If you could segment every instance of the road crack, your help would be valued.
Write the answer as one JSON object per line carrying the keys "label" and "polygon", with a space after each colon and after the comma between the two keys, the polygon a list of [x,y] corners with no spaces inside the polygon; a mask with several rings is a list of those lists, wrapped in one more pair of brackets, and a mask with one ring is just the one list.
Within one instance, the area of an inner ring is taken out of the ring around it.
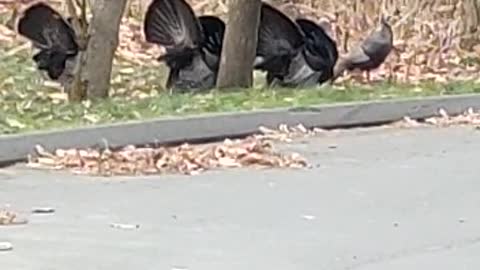
{"label": "road crack", "polygon": [[480,244],[480,237],[474,237],[458,240],[453,240],[449,242],[437,245],[429,245],[429,246],[410,249],[398,251],[394,253],[375,256],[368,259],[364,260],[343,268],[345,270],[354,270],[359,269],[364,267],[397,260],[406,258],[411,257],[437,253],[448,251],[461,249],[470,247],[475,245]]}

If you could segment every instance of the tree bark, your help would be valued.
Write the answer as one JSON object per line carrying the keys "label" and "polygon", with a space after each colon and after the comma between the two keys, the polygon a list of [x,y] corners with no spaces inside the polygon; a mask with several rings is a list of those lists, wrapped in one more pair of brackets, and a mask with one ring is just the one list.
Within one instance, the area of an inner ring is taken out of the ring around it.
{"label": "tree bark", "polygon": [[458,14],[462,20],[462,28],[463,34],[461,38],[460,45],[461,48],[469,51],[473,50],[473,47],[477,45],[479,40],[478,35],[479,28],[480,24],[480,0],[464,0],[462,3],[462,9]]}
{"label": "tree bark", "polygon": [[119,28],[127,0],[95,0],[92,9],[93,16],[89,28],[89,38],[85,57],[85,61],[82,70],[82,81],[85,85],[87,93],[87,98],[92,99],[108,97],[114,55],[119,42]]}
{"label": "tree bark", "polygon": [[480,24],[480,16],[479,11],[480,13],[479,7],[480,9],[479,3],[480,1],[476,0],[464,0],[463,4],[465,15],[463,19],[464,19],[464,33],[467,34],[478,32],[477,31]]}
{"label": "tree bark", "polygon": [[245,88],[252,87],[253,83],[253,64],[255,59],[257,42],[258,28],[260,18],[261,4],[261,0],[230,0],[229,5],[228,22],[226,27],[223,47],[217,82],[217,87],[221,89],[224,88]]}

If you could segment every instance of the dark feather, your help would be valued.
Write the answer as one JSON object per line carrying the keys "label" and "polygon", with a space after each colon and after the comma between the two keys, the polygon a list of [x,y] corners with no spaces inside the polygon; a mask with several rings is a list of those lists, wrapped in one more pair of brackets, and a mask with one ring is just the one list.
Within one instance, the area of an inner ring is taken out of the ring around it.
{"label": "dark feather", "polygon": [[220,18],[213,16],[200,16],[199,20],[202,26],[204,41],[202,45],[202,49],[203,55],[204,60],[210,69],[217,72],[219,67],[224,36],[226,27],[224,22]]}
{"label": "dark feather", "polygon": [[361,46],[366,55],[368,55],[371,60],[369,64],[363,69],[371,69],[379,67],[386,59],[393,47],[393,34],[391,26],[387,22],[382,16],[381,25],[379,30],[375,31],[370,35],[367,38],[362,44]]}
{"label": "dark feather", "polygon": [[380,28],[374,31],[358,46],[352,48],[348,54],[340,59],[334,69],[334,79],[339,77],[345,70],[352,70],[357,69],[367,71],[378,68],[386,59],[393,47],[393,34],[391,26],[388,23],[385,18],[382,17]]}
{"label": "dark feather", "polygon": [[148,8],[144,23],[144,30],[147,42],[158,44],[166,48],[167,53],[180,54],[184,51],[189,51],[198,49],[201,44],[203,39],[202,35],[201,26],[190,6],[183,0],[154,0]]}
{"label": "dark feather", "polygon": [[65,69],[66,65],[66,59],[69,57],[65,53],[58,51],[55,52],[50,50],[42,50],[34,56],[33,59],[37,64],[39,70],[43,70],[47,71],[49,77],[53,80],[57,80],[62,74]]}
{"label": "dark feather", "polygon": [[333,69],[338,59],[338,53],[337,46],[334,40],[326,33],[324,29],[314,22],[310,20],[301,18],[303,19],[297,19],[296,22],[301,28],[305,35],[305,46],[303,51],[305,56],[306,61],[312,69],[322,72],[319,83],[325,82],[333,76]]}
{"label": "dark feather", "polygon": [[203,46],[211,53],[220,56],[222,48],[226,25],[221,19],[215,16],[201,16],[198,18],[201,24],[204,36],[204,41]]}
{"label": "dark feather", "polygon": [[68,54],[76,54],[78,51],[78,47],[75,41],[75,34],[73,29],[69,23],[65,20],[64,20],[60,14],[44,3],[38,3],[28,8],[23,14],[18,23],[18,32],[33,42],[35,46],[41,49],[53,49],[60,50]]}
{"label": "dark feather", "polygon": [[53,80],[57,80],[64,73],[67,61],[77,55],[79,50],[76,41],[75,32],[69,23],[60,14],[44,3],[38,3],[27,8],[19,20],[17,27],[19,34],[29,39],[35,47],[39,48],[40,52],[36,54],[33,58],[39,69],[47,71],[49,77]]}
{"label": "dark feather", "polygon": [[270,5],[263,3],[262,4],[260,23],[258,35],[257,56],[261,58],[261,61],[257,61],[256,68],[262,70],[269,72],[282,73],[288,65],[290,60],[299,52],[303,44],[304,38],[300,29],[290,18]]}
{"label": "dark feather", "polygon": [[191,7],[183,0],[154,0],[148,8],[144,23],[144,30],[147,41],[165,47],[167,53],[158,59],[165,62],[170,69],[167,82],[167,88],[172,88],[183,91],[188,90],[195,90],[212,88],[215,84],[223,41],[223,37],[225,29],[225,24],[218,18],[211,16],[196,17]]}

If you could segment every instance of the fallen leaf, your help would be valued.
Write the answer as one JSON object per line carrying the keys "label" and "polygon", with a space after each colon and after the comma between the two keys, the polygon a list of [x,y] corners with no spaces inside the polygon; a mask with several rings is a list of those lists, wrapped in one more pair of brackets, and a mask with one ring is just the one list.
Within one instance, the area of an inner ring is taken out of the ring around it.
{"label": "fallen leaf", "polygon": [[67,101],[68,99],[68,94],[64,93],[55,92],[57,93],[52,93],[48,94],[48,97],[53,100],[63,101]]}
{"label": "fallen leaf", "polygon": [[100,121],[100,117],[97,115],[91,114],[87,114],[83,116],[83,118],[91,123],[93,123],[94,124],[99,122]]}
{"label": "fallen leaf", "polygon": [[19,121],[19,120],[12,118],[7,117],[5,120],[5,122],[6,122],[8,126],[21,129],[25,128],[27,125],[24,124]]}
{"label": "fallen leaf", "polygon": [[17,214],[11,211],[4,210],[0,210],[0,225],[18,225],[27,224],[28,222],[28,220],[23,218],[19,218]]}
{"label": "fallen leaf", "polygon": [[297,154],[284,154],[274,151],[271,143],[267,140],[254,137],[249,137],[244,139],[232,140],[225,140],[222,144],[205,146],[184,144],[176,147],[139,148],[128,146],[118,150],[80,149],[56,149],[53,154],[38,146],[36,151],[38,156],[30,159],[28,164],[32,167],[47,169],[69,168],[76,173],[97,174],[106,176],[119,175],[129,175],[161,173],[180,173],[190,175],[195,175],[210,169],[221,168],[256,167],[295,168],[308,167],[307,161]]}

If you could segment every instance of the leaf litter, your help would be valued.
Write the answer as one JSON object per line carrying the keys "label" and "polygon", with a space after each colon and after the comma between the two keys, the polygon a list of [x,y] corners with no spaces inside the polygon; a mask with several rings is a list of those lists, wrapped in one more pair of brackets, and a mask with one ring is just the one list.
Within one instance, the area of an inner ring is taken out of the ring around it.
{"label": "leaf litter", "polygon": [[208,170],[226,168],[304,168],[309,166],[307,160],[297,153],[282,153],[275,151],[271,141],[264,138],[252,136],[244,139],[231,140],[227,139],[223,143],[211,145],[196,145],[184,144],[172,147],[136,147],[131,145],[117,150],[107,149],[58,149],[52,152],[47,152],[40,144],[36,148],[36,155],[29,157],[28,166],[32,168],[61,170],[68,169],[77,174],[98,175],[102,176],[133,175],[168,174],[175,173],[189,175],[195,175]]}
{"label": "leaf litter", "polygon": [[470,108],[461,114],[449,114],[446,110],[442,109],[438,110],[438,115],[424,119],[413,119],[407,116],[406,116],[401,120],[391,124],[390,126],[396,128],[404,128],[427,127],[441,127],[464,126],[474,126],[478,129],[480,126],[480,111]]}
{"label": "leaf litter", "polygon": [[[291,127],[282,123],[277,129],[265,127],[259,127],[259,133],[246,138],[233,140],[227,139],[220,144],[208,145],[193,145],[186,143],[179,146],[169,147],[137,147],[132,145],[116,150],[87,148],[89,149],[58,149],[50,153],[40,145],[36,145],[36,154],[29,157],[28,166],[36,169],[71,170],[77,174],[98,175],[102,176],[168,174],[175,174],[196,175],[211,169],[240,168],[305,168],[310,166],[307,160],[298,153],[282,153],[274,150],[273,141],[292,143],[295,139],[311,137],[336,131],[317,128],[307,128],[301,124]],[[464,113],[457,115],[451,115],[443,109],[439,110],[437,116],[421,119],[415,119],[405,116],[402,120],[386,125],[386,127],[401,128],[410,128],[430,126],[439,127],[446,127],[463,125],[480,127],[480,112],[470,108]],[[336,144],[333,148],[339,147]]]}
{"label": "leaf litter", "polygon": [[0,209],[0,226],[17,225],[27,224],[28,222],[28,220],[24,218],[19,217],[18,214],[12,211],[7,210],[3,209]]}
{"label": "leaf litter", "polygon": [[[278,130],[263,128],[260,134],[241,141],[226,141],[220,146],[202,148],[186,144],[175,148],[139,148],[130,146],[120,150],[72,149],[59,149],[51,153],[42,150],[28,164],[33,167],[61,169],[72,169],[80,173],[109,175],[113,174],[166,173],[170,172],[192,174],[214,168],[258,166],[265,167],[296,167],[306,163],[274,152],[269,148],[262,146],[266,139],[287,142],[299,137],[313,136],[325,131],[318,129],[305,129],[300,125],[295,127],[280,126]],[[465,10],[460,8],[462,1],[426,1],[406,0],[398,3],[394,2],[388,5],[388,12],[402,14],[394,20],[395,42],[396,49],[383,65],[372,74],[373,79],[412,83],[424,81],[443,84],[447,81],[468,80],[478,81],[480,45],[477,38],[466,35],[462,23],[451,18],[463,18]],[[143,36],[141,20],[146,8],[145,1],[131,1],[131,8],[138,9],[139,16],[130,16],[130,9],[122,20],[120,28],[120,43],[117,49],[115,61],[116,70],[112,80],[114,93],[121,94],[127,99],[136,98],[146,98],[156,94],[156,90],[145,86],[158,85],[158,67],[162,66],[155,60],[164,50],[146,42]],[[331,24],[331,35],[336,41],[342,54],[346,53],[354,42],[358,42],[369,31],[376,25],[379,12],[382,7],[377,1],[367,1],[361,4],[364,8],[354,8],[349,1],[342,3],[327,1],[298,1],[294,3],[284,0],[276,2],[279,8],[293,17],[302,16],[316,20],[325,19]],[[470,111],[458,116],[443,115],[419,121],[407,117],[392,125],[412,127],[428,125],[445,126],[462,124],[477,125],[480,120],[478,112]],[[20,91],[0,91],[1,96],[12,95],[23,100],[33,99],[14,108],[20,112],[30,110],[33,102],[48,99],[56,104],[66,103],[66,93],[34,91],[34,98]],[[5,26],[0,25],[0,41],[9,48],[4,57],[24,58],[28,42]],[[226,15],[227,11],[224,1],[188,0],[198,14]],[[13,130],[21,129],[32,123],[26,123],[20,118],[8,117],[0,120]],[[12,4],[18,0],[1,0],[0,5],[0,15],[5,17],[10,15]],[[8,77],[0,84],[6,85],[10,82],[15,84],[25,78],[19,77]],[[90,123],[97,123],[100,118],[86,113],[84,119]],[[219,157],[212,153],[223,152],[217,149],[228,149],[236,154],[229,153]],[[347,74],[339,82],[355,79],[354,74]],[[253,143],[260,149],[247,151],[245,146]],[[62,1],[50,0],[59,9]],[[43,82],[47,87],[58,88],[50,82]],[[420,87],[415,91],[422,92],[427,91]],[[71,120],[69,115],[65,115],[64,119]],[[20,1],[24,4],[30,1]]]}
{"label": "leaf litter", "polygon": [[267,139],[276,141],[287,142],[291,142],[296,139],[310,137],[315,136],[319,134],[327,132],[326,130],[318,128],[314,128],[310,129],[301,124],[291,127],[282,123],[277,129],[272,129],[267,127],[261,126],[259,130],[261,134],[255,135],[256,138],[261,139]]}

